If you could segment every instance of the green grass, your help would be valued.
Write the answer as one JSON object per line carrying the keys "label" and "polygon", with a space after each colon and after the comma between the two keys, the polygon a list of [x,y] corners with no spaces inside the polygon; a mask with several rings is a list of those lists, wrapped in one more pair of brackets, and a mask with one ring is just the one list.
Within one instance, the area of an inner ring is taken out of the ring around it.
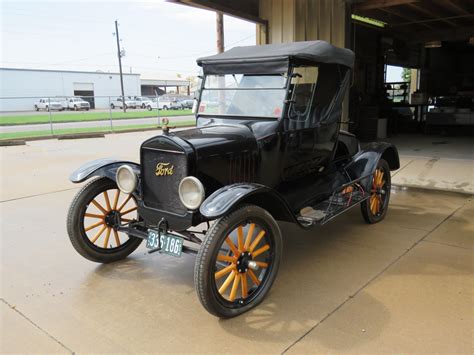
{"label": "green grass", "polygon": [[[54,123],[74,122],[93,121],[105,121],[110,120],[110,116],[109,112],[73,112],[65,113],[56,111],[51,113],[51,118]],[[20,115],[0,116],[0,125],[14,125],[37,124],[50,123],[49,113],[44,114],[28,115]],[[141,111],[131,110],[125,113],[124,112],[112,111],[112,119],[114,120],[140,118],[154,118],[158,116],[156,110],[150,111]],[[168,117],[186,115],[192,115],[192,110],[160,110],[159,117]]]}
{"label": "green grass", "polygon": [[[48,137],[52,136],[50,129],[43,131],[32,131],[4,133],[0,133],[0,140],[7,140],[27,138],[42,137]],[[54,130],[52,134],[56,136],[59,135],[73,134],[84,133],[98,133],[111,132],[110,127],[90,127],[86,128],[80,128],[62,129]],[[142,129],[157,128],[157,125],[151,124],[145,124],[143,125],[132,125],[126,126],[114,127],[113,132],[117,132],[136,129]],[[170,122],[169,126],[173,127],[194,126],[196,121],[181,121],[179,122]]]}

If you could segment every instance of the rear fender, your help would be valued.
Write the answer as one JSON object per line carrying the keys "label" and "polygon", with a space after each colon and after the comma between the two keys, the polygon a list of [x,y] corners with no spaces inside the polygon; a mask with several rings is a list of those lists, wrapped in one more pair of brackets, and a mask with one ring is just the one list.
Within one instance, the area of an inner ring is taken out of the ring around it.
{"label": "rear fender", "polygon": [[277,220],[297,223],[297,220],[283,197],[276,191],[264,185],[249,183],[239,183],[224,187],[216,191],[207,198],[200,207],[200,213],[206,218],[211,220],[221,217],[230,212],[239,205],[246,203],[256,205],[266,210]]}
{"label": "rear fender", "polygon": [[[384,142],[375,142],[364,146],[353,158],[349,164],[345,166],[345,170],[350,176],[352,180],[371,175],[374,173],[380,159],[384,159],[388,164],[392,171],[400,168],[400,163],[397,148],[392,144]],[[364,179],[367,183],[366,187],[368,188],[371,182],[371,179]]]}
{"label": "rear fender", "polygon": [[71,174],[69,178],[71,182],[76,183],[80,183],[92,177],[106,177],[114,181],[116,180],[116,172],[119,166],[126,164],[130,166],[138,176],[140,173],[140,165],[133,162],[120,160],[110,159],[100,159],[98,160],[91,161],[83,165],[76,170]]}

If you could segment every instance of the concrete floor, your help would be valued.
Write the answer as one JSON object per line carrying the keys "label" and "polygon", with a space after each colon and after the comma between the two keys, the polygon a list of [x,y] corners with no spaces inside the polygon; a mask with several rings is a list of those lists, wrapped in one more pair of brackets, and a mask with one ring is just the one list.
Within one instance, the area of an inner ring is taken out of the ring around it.
{"label": "concrete floor", "polygon": [[474,286],[473,267],[474,207],[471,196],[450,193],[395,189],[386,221],[370,226],[364,224],[357,208],[321,228],[303,232],[294,225],[281,224],[284,235],[284,256],[278,277],[266,300],[255,310],[232,320],[219,320],[206,313],[197,299],[193,286],[194,257],[186,255],[178,259],[162,255],[148,255],[143,245],[125,261],[109,265],[94,264],[77,255],[67,238],[65,224],[67,208],[78,188],[67,181],[68,174],[82,162],[100,157],[115,156],[136,160],[140,143],[153,132],[123,135],[111,135],[104,139],[30,142],[28,146],[1,148],[1,165],[0,246],[0,353],[135,352],[237,352],[241,353],[388,352],[472,353],[474,318],[472,303]]}

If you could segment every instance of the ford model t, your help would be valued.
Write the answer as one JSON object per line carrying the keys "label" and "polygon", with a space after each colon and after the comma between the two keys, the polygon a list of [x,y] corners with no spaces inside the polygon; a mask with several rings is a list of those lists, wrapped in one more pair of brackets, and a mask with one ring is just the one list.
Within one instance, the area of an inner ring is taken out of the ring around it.
{"label": "ford model t", "polygon": [[302,228],[310,228],[324,224],[354,206],[359,205],[366,223],[377,223],[386,216],[390,195],[390,171],[400,167],[396,147],[386,143],[371,143],[362,147],[353,135],[341,130],[342,103],[350,81],[354,57],[350,50],[337,48],[323,41],[236,47],[221,54],[197,59],[204,72],[196,103],[197,127],[153,137],[145,141],[140,147],[140,163],[107,159],[90,162],[73,173],[70,179],[76,184],[95,177],[80,190],[72,203],[68,216],[68,232],[73,245],[82,256],[96,262],[108,263],[125,258],[145,240],[150,253],[158,252],[180,257],[183,253],[196,254],[194,281],[197,294],[203,306],[211,313],[220,317],[236,316],[259,304],[268,292],[276,276],[283,250],[281,231],[276,220],[295,223]]}

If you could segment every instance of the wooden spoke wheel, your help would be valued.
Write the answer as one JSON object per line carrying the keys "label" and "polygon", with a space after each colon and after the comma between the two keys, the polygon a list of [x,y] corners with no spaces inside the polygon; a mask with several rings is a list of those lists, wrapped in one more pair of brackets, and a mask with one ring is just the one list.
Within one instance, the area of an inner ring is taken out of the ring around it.
{"label": "wooden spoke wheel", "polygon": [[71,205],[68,216],[68,234],[73,245],[80,254],[93,261],[105,263],[123,259],[136,249],[141,242],[139,238],[130,237],[126,234],[118,231],[118,227],[138,219],[136,198],[132,195],[126,195],[120,192],[114,181],[107,178],[99,178],[84,186],[77,194]]}
{"label": "wooden spoke wheel", "polygon": [[268,212],[256,206],[249,205],[243,207],[220,219],[213,225],[206,235],[196,260],[195,273],[195,284],[200,301],[208,311],[217,316],[226,318],[238,315],[252,308],[262,301],[269,290],[276,276],[281,255],[281,233],[277,224]]}
{"label": "wooden spoke wheel", "polygon": [[386,214],[390,197],[391,180],[390,169],[387,162],[381,158],[372,177],[370,193],[370,197],[361,204],[361,208],[364,219],[368,223],[376,223],[382,220]]}

